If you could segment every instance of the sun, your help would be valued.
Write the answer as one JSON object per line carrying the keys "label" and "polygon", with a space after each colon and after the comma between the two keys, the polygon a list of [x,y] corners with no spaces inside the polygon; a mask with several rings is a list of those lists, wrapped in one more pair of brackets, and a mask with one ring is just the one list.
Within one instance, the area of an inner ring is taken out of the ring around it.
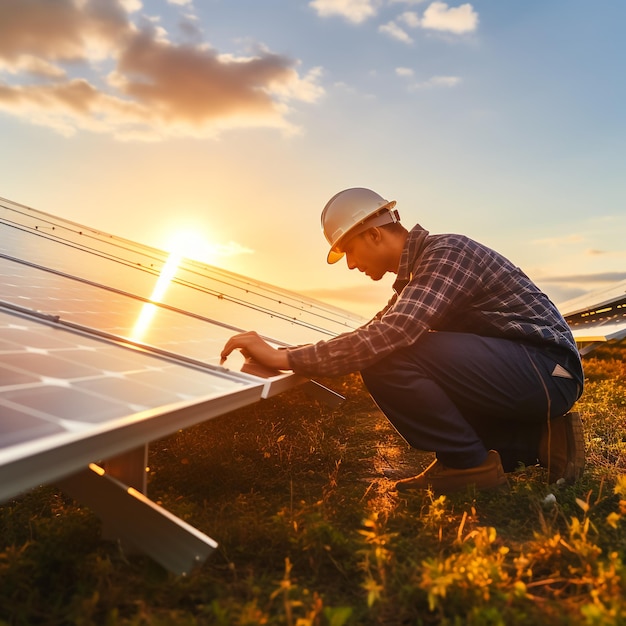
{"label": "sun", "polygon": [[165,251],[178,257],[182,257],[208,264],[213,264],[218,256],[217,251],[217,246],[208,239],[201,231],[188,227],[175,230],[168,237],[164,246]]}

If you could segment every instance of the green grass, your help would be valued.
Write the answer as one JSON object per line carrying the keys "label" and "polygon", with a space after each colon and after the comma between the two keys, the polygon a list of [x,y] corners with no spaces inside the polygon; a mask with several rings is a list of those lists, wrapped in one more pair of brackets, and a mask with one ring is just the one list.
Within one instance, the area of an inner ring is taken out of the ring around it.
{"label": "green grass", "polygon": [[[588,462],[583,478],[573,487],[547,486],[544,470],[535,466],[510,475],[511,492],[463,493],[442,499],[425,493],[402,497],[390,492],[386,470],[417,474],[433,457],[407,448],[376,408],[356,376],[323,382],[347,396],[341,408],[331,411],[296,390],[186,430],[151,445],[149,497],[217,540],[220,546],[205,563],[185,577],[174,577],[145,556],[124,554],[115,543],[101,540],[99,519],[52,487],[42,487],[0,507],[0,624],[153,625],[233,625],[342,626],[442,624],[500,625],[626,624],[626,478],[626,347],[604,347],[585,360],[587,388],[577,407],[584,420]],[[550,493],[556,498],[553,504],[543,502]]]}

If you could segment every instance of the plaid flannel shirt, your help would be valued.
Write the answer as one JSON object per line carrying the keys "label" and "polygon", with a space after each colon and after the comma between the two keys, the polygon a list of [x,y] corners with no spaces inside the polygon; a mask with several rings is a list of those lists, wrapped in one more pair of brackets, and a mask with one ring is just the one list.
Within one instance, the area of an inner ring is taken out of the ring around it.
{"label": "plaid flannel shirt", "polygon": [[297,373],[308,376],[334,376],[362,370],[395,351],[414,344],[424,332],[432,331],[462,332],[504,338],[541,346],[563,357],[557,360],[579,380],[583,378],[579,354],[569,327],[553,303],[521,270],[497,252],[465,236],[453,234],[431,235],[417,224],[409,233],[401,258],[394,287],[395,294],[386,307],[368,323],[355,330],[315,344],[287,348],[290,367]]}

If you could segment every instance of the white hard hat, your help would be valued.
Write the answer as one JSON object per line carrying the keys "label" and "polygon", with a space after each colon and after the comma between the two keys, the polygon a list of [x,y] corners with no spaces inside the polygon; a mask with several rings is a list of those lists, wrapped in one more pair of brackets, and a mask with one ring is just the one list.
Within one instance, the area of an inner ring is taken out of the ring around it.
{"label": "white hard hat", "polygon": [[354,236],[371,227],[399,221],[398,211],[393,210],[396,201],[388,201],[375,192],[365,188],[349,188],[338,193],[331,198],[323,209],[321,216],[321,224],[324,235],[331,247],[326,260],[330,265],[340,260],[345,254],[339,250],[340,243],[345,240],[348,235]]}

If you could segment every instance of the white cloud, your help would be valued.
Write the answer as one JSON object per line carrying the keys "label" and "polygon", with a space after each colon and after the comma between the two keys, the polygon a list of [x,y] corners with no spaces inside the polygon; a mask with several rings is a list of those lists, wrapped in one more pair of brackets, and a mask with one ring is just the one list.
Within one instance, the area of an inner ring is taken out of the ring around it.
{"label": "white cloud", "polygon": [[400,22],[410,28],[415,29],[421,24],[417,13],[412,11],[406,11],[399,15],[396,20],[393,20],[383,25],[379,26],[379,32],[383,33],[399,41],[409,44],[413,43],[413,39],[405,29],[405,28],[398,23]]}
{"label": "white cloud", "polygon": [[119,2],[126,11],[130,13],[136,12],[142,9],[143,7],[141,0],[119,0]]}
{"label": "white cloud", "polygon": [[[434,76],[422,82],[413,82],[409,84],[408,88],[410,91],[414,91],[437,88],[451,88],[461,83],[461,78],[456,76]],[[408,68],[396,68],[396,74],[403,78],[413,78],[414,72]]]}
{"label": "white cloud", "polygon": [[376,15],[380,4],[380,0],[313,0],[308,4],[317,12],[320,17],[326,17],[339,16],[343,17],[349,21],[358,24]]}
{"label": "white cloud", "polygon": [[253,254],[255,251],[233,241],[231,241],[226,244],[213,244],[211,247],[210,253],[214,256],[219,257],[227,257],[238,256],[244,254]]}
{"label": "white cloud", "polygon": [[413,39],[406,29],[412,29],[421,28],[448,32],[459,34],[470,32],[476,29],[478,22],[478,16],[469,3],[456,8],[450,8],[444,2],[434,1],[427,7],[421,20],[416,11],[406,11],[398,15],[396,19],[379,26],[378,31],[400,41],[409,44],[413,43]]}
{"label": "white cloud", "polygon": [[435,76],[428,80],[427,85],[436,87],[438,86],[447,87],[451,87],[455,86],[461,82],[461,78],[456,76]]}
{"label": "white cloud", "polygon": [[435,1],[425,9],[421,23],[422,27],[424,28],[461,34],[475,31],[478,24],[478,15],[474,10],[471,4],[467,3],[456,7],[449,7],[445,2]]}
{"label": "white cloud", "polygon": [[271,93],[284,100],[294,99],[305,102],[312,103],[316,101],[325,95],[324,89],[318,84],[318,80],[322,77],[323,71],[321,67],[315,67],[302,77],[294,70],[288,79],[269,85],[268,90]]}
{"label": "white cloud", "polygon": [[409,44],[413,42],[413,40],[410,35],[395,22],[391,21],[378,27],[379,32],[383,33],[401,42]]}
{"label": "white cloud", "polygon": [[420,23],[419,17],[417,13],[412,11],[408,11],[401,14],[398,19],[405,23],[408,27],[414,28],[419,27]]}

